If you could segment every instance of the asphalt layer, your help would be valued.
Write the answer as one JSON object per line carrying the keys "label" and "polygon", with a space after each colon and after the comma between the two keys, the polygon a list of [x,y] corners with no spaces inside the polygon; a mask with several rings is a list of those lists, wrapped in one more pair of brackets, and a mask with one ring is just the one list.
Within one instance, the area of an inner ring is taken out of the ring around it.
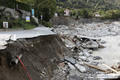
{"label": "asphalt layer", "polygon": [[0,45],[0,49],[5,49],[6,47],[7,46],[3,46],[7,44],[6,40],[7,42],[9,40],[16,41],[17,39],[24,38],[31,38],[45,35],[52,35],[56,34],[49,29],[51,28],[43,27],[39,27],[29,30],[13,31],[9,31],[5,32],[7,31],[3,32],[0,32],[0,42],[1,40]]}

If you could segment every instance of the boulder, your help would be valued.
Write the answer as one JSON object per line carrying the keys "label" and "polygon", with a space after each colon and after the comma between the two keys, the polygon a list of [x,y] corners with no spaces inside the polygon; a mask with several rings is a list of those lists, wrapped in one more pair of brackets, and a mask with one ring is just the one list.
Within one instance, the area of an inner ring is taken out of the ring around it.
{"label": "boulder", "polygon": [[99,44],[105,44],[107,42],[103,40],[99,42],[101,43]]}
{"label": "boulder", "polygon": [[93,60],[98,60],[103,59],[99,56],[95,56],[94,55]]}
{"label": "boulder", "polygon": [[81,60],[86,61],[87,59],[87,57],[85,56],[79,56],[79,57]]}
{"label": "boulder", "polygon": [[71,58],[66,56],[65,59],[67,61],[73,64],[77,63],[76,62],[74,58]]}
{"label": "boulder", "polygon": [[85,53],[81,52],[77,54],[79,54],[79,56],[83,56],[84,54]]}
{"label": "boulder", "polygon": [[85,43],[84,42],[82,46],[85,48],[88,48],[95,49],[99,47],[99,44],[96,42],[92,40],[89,41]]}
{"label": "boulder", "polygon": [[75,64],[75,66],[80,72],[85,73],[86,72],[86,68],[85,67],[78,64]]}
{"label": "boulder", "polygon": [[91,55],[86,51],[82,52],[84,53],[84,56],[89,57]]}
{"label": "boulder", "polygon": [[73,65],[69,62],[67,63],[70,69],[77,69],[73,66],[75,65]]}

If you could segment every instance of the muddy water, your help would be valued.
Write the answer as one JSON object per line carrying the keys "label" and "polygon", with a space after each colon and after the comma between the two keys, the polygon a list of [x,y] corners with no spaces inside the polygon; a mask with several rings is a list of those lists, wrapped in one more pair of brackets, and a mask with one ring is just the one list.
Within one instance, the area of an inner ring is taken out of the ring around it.
{"label": "muddy water", "polygon": [[120,63],[120,36],[108,36],[110,37],[105,37],[101,38],[101,39],[106,41],[107,43],[103,45],[106,47],[106,48],[98,50],[99,51],[95,51],[93,55],[96,56],[101,56],[102,58],[101,62],[103,62],[109,66],[117,65],[118,63],[119,61]]}

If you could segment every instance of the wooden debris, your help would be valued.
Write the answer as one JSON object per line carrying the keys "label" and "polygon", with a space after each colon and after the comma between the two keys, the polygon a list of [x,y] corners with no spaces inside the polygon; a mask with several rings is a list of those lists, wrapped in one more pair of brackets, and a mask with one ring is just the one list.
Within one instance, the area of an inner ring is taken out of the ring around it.
{"label": "wooden debris", "polygon": [[91,64],[83,63],[86,65],[93,68],[104,72],[109,73],[109,72],[100,68],[93,65],[89,65]]}
{"label": "wooden debris", "polygon": [[104,66],[114,72],[118,74],[120,74],[120,72],[119,72],[114,69],[113,69],[105,64],[101,64]]}

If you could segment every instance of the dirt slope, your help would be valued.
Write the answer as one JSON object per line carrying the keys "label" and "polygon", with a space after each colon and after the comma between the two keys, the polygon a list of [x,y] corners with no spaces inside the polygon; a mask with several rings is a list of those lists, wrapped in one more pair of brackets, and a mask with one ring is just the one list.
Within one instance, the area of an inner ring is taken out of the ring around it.
{"label": "dirt slope", "polygon": [[12,44],[10,40],[8,46],[5,50],[0,51],[0,80],[29,80],[29,79],[23,68],[19,62],[17,65],[13,65],[15,64],[11,61],[18,55],[22,54],[22,58],[21,59],[23,62],[32,79],[33,80],[50,80],[52,76],[53,72],[53,70],[57,68],[57,65],[60,60],[60,57],[68,52],[68,50],[65,46],[64,44],[59,37],[56,36],[58,35],[54,35],[50,36],[43,36],[30,39],[20,39],[13,43]]}

